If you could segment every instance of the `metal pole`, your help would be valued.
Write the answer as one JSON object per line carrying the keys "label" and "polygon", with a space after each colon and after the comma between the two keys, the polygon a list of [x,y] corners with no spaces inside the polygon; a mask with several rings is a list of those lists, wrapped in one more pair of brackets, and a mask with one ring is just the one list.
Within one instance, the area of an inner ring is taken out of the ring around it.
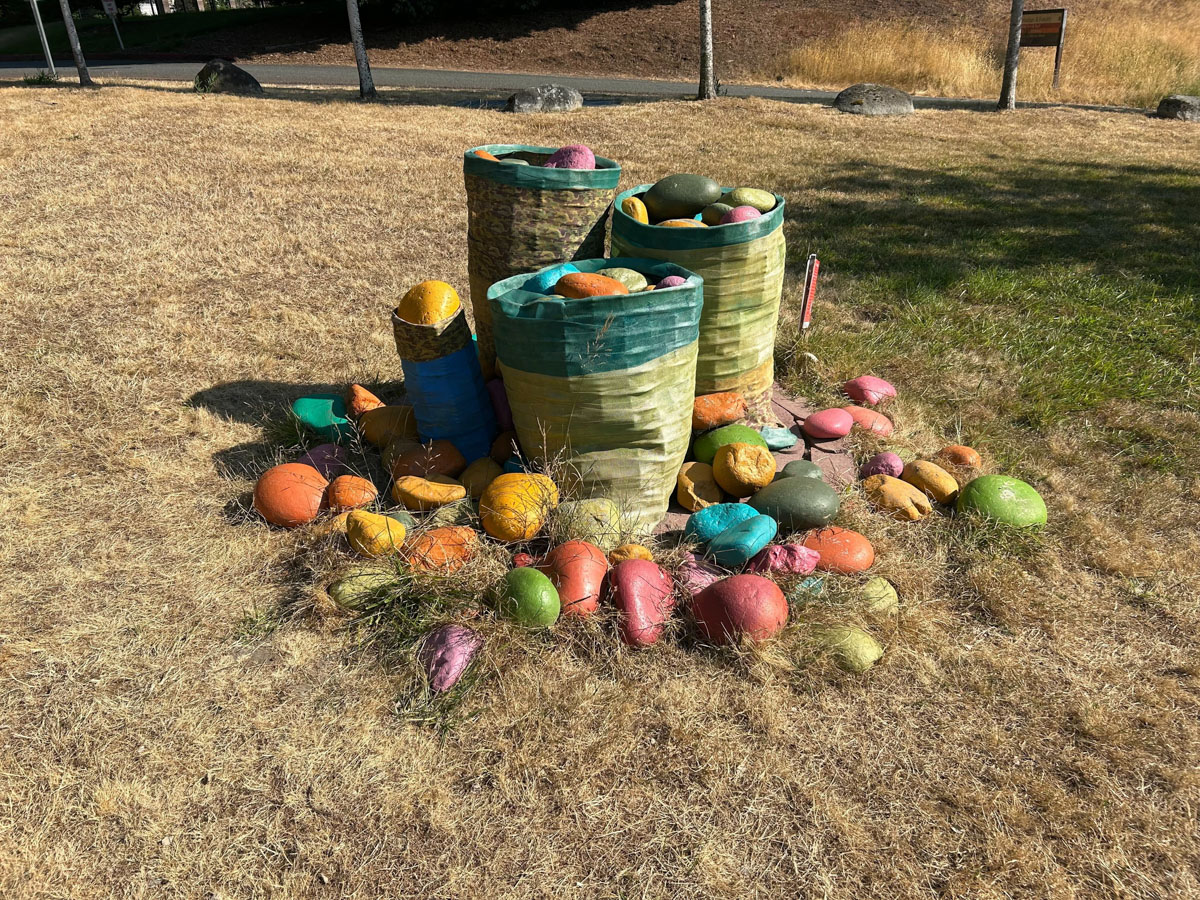
{"label": "metal pole", "polygon": [[116,16],[109,15],[111,21],[121,50],[125,49],[117,24]]}
{"label": "metal pole", "polygon": [[49,73],[53,76],[57,75],[56,71],[37,3],[37,0],[30,0],[33,13],[44,54],[47,64]]}
{"label": "metal pole", "polygon": [[1058,42],[1056,48],[1054,74],[1052,86],[1056,91],[1059,87],[1061,63],[1065,38],[1065,31],[1068,9],[1063,9]]}

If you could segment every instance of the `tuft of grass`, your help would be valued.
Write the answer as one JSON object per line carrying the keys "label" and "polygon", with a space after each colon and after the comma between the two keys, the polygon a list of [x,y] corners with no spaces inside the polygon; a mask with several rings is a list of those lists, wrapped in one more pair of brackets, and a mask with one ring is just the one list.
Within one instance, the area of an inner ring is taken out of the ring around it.
{"label": "tuft of grass", "polygon": [[27,75],[22,78],[23,83],[30,86],[47,85],[54,85],[59,83],[59,75],[46,70],[39,70],[33,75]]}

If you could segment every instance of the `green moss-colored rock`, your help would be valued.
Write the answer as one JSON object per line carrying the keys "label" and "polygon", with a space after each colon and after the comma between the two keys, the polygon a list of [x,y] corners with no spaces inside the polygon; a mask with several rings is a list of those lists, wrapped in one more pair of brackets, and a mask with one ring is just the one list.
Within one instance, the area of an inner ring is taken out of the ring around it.
{"label": "green moss-colored rock", "polygon": [[552,525],[554,535],[560,542],[568,540],[583,540],[598,546],[608,554],[621,543],[622,527],[620,511],[615,502],[604,497],[584,500],[564,501],[559,506]]}
{"label": "green moss-colored rock", "polygon": [[771,192],[759,189],[742,187],[734,189],[722,198],[722,202],[733,207],[742,206],[750,206],[762,213],[770,212],[776,205],[776,198]]}
{"label": "green moss-colored rock", "polygon": [[721,187],[716,181],[705,176],[690,174],[675,174],[661,179],[642,196],[652,223],[677,218],[690,218],[721,198]]}
{"label": "green moss-colored rock", "polygon": [[522,567],[509,570],[496,592],[496,607],[499,613],[529,628],[549,627],[557,621],[561,608],[559,595],[548,577],[533,567]]}
{"label": "green moss-colored rock", "polygon": [[344,608],[356,610],[361,608],[364,602],[373,595],[390,585],[395,583],[397,579],[395,573],[364,567],[358,567],[347,572],[340,578],[328,586],[327,592],[336,603]]}
{"label": "green moss-colored rock", "polygon": [[291,406],[292,413],[299,422],[323,440],[337,443],[352,435],[353,429],[347,418],[344,398],[337,394],[320,394],[297,399]]}
{"label": "green moss-colored rock", "polygon": [[749,500],[749,504],[761,513],[771,516],[778,522],[782,533],[805,531],[827,525],[836,517],[840,504],[838,494],[823,481],[815,478],[794,476],[775,481],[761,489]]}
{"label": "green moss-colored rock", "polygon": [[957,506],[958,513],[973,514],[1018,527],[1034,527],[1047,523],[1047,509],[1044,501],[1034,488],[1021,480],[1001,475],[984,475],[970,482],[960,490]]}
{"label": "green moss-colored rock", "polygon": [[884,652],[883,647],[869,634],[859,627],[848,626],[815,626],[812,633],[814,639],[823,652],[830,654],[839,667],[848,672],[860,674],[866,671],[882,657]]}
{"label": "green moss-colored rock", "polygon": [[732,211],[733,207],[726,203],[722,202],[718,202],[709,205],[702,210],[701,219],[706,225],[713,226],[719,225],[723,216],[727,213]]}
{"label": "green moss-colored rock", "polygon": [[787,477],[803,477],[824,480],[823,473],[817,464],[809,460],[797,459],[787,463],[777,475],[776,480]]}
{"label": "green moss-colored rock", "polygon": [[718,449],[722,446],[733,443],[746,443],[767,448],[767,442],[757,430],[745,425],[733,424],[715,429],[702,435],[695,440],[693,447],[693,455],[697,461],[711,465]]}
{"label": "green moss-colored rock", "polygon": [[881,576],[875,576],[868,580],[861,588],[860,595],[865,607],[868,612],[879,614],[890,614],[896,612],[899,607],[899,599],[898,594],[894,586]]}
{"label": "green moss-colored rock", "polygon": [[632,269],[621,267],[599,269],[596,274],[612,278],[625,285],[631,293],[644,290],[648,285],[646,276]]}

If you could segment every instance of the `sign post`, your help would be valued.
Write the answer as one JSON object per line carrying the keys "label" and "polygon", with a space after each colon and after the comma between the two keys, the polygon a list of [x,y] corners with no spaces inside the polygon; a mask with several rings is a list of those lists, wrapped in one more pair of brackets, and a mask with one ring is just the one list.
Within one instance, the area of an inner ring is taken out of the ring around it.
{"label": "sign post", "polygon": [[102,0],[103,7],[105,12],[111,20],[121,51],[125,49],[119,30],[117,23],[117,16],[118,14],[115,0]]}
{"label": "sign post", "polygon": [[820,266],[819,260],[816,254],[810,254],[808,260],[802,299],[801,315],[802,325],[802,334],[810,327],[813,307],[817,287],[817,283]]}
{"label": "sign post", "polygon": [[1024,12],[1021,22],[1020,43],[1022,47],[1055,47],[1056,51],[1052,86],[1056,91],[1059,87],[1061,66],[1068,9],[1064,8],[1035,10]]}
{"label": "sign post", "polygon": [[38,0],[30,0],[34,18],[41,43],[48,68],[49,73],[52,77],[57,75],[38,5]]}

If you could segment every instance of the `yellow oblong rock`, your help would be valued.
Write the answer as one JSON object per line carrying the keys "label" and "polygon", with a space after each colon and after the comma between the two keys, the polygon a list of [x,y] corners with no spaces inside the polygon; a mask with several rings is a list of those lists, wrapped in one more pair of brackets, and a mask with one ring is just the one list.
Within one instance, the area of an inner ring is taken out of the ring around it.
{"label": "yellow oblong rock", "polygon": [[493,480],[484,491],[480,499],[480,515],[484,529],[492,537],[508,542],[531,539],[541,529],[550,513],[557,507],[559,499],[558,489],[550,479],[543,475],[528,473],[506,473]]}
{"label": "yellow oblong rock", "polygon": [[686,509],[693,512],[721,502],[723,498],[722,492],[715,479],[711,465],[696,461],[684,463],[677,477],[677,501]]}
{"label": "yellow oblong rock", "polygon": [[346,534],[351,547],[362,556],[373,558],[395,553],[399,551],[405,539],[406,531],[404,524],[390,517],[361,510],[352,510],[346,519]]}
{"label": "yellow oblong rock", "polygon": [[748,443],[731,443],[720,446],[717,450],[712,464],[715,480],[724,491],[737,498],[749,497],[773,481],[776,470],[776,462],[773,455],[766,447]]}
{"label": "yellow oblong rock", "polygon": [[488,485],[503,473],[502,466],[489,457],[481,457],[470,464],[458,478],[466,489],[468,495],[473,499],[479,499]]}
{"label": "yellow oblong rock", "polygon": [[957,497],[959,486],[955,478],[943,468],[932,462],[923,460],[907,463],[901,475],[902,480],[917,488],[940,504],[952,504]]}
{"label": "yellow oblong rock", "polygon": [[642,224],[649,224],[649,218],[647,208],[641,199],[637,197],[631,196],[623,200],[621,208],[624,213]]}
{"label": "yellow oblong rock", "polygon": [[608,562],[614,566],[623,561],[634,559],[653,561],[653,555],[651,550],[643,545],[634,543],[627,543],[619,546],[608,554]]}
{"label": "yellow oblong rock", "polygon": [[447,476],[432,474],[427,477],[408,475],[396,479],[391,490],[393,499],[407,509],[420,511],[431,510],[466,497],[468,492],[463,484]]}
{"label": "yellow oblong rock", "polygon": [[929,500],[921,490],[912,485],[892,476],[880,474],[868,477],[861,483],[869,501],[878,509],[890,512],[899,520],[916,521],[930,514],[933,510]]}

